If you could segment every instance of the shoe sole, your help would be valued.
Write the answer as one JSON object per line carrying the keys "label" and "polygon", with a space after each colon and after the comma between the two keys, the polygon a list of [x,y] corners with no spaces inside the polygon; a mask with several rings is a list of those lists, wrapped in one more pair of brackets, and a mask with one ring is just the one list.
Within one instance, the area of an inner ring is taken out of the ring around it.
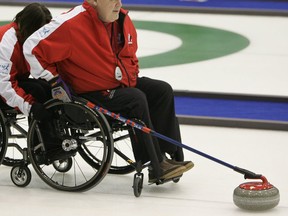
{"label": "shoe sole", "polygon": [[175,169],[172,171],[162,176],[161,175],[161,179],[165,180],[166,179],[171,179],[177,177],[178,177],[184,173],[186,169],[184,166],[182,166],[178,167],[177,169]]}
{"label": "shoe sole", "polygon": [[185,172],[186,172],[194,167],[194,163],[190,162],[184,165],[185,169],[184,173]]}
{"label": "shoe sole", "polygon": [[[181,166],[176,169],[160,177],[160,181],[170,180],[174,178],[175,178],[179,177],[178,178],[182,176],[186,169],[184,166]],[[148,183],[154,184],[152,183],[157,183],[157,179],[150,179],[149,178]]]}

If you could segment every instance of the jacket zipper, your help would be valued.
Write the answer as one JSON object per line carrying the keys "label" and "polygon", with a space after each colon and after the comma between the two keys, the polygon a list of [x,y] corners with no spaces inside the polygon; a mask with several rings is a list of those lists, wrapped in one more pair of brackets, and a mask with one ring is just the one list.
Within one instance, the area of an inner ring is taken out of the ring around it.
{"label": "jacket zipper", "polygon": [[124,65],[121,60],[118,56],[117,54],[116,56],[117,60],[118,60],[124,69],[125,72],[127,76],[128,82],[128,87],[132,86],[131,85],[130,82],[130,78],[128,73]]}
{"label": "jacket zipper", "polygon": [[[117,66],[119,61],[122,66],[122,69],[123,67],[125,73],[127,77],[128,83],[128,87],[129,87],[131,86],[129,74],[126,68],[119,57],[119,53],[123,50],[120,50],[120,52],[114,55],[116,55],[117,62]],[[124,15],[123,22],[123,32],[124,40],[124,44],[123,49],[124,47],[127,43],[126,38],[124,34],[124,23],[126,18],[126,14],[122,14]]]}

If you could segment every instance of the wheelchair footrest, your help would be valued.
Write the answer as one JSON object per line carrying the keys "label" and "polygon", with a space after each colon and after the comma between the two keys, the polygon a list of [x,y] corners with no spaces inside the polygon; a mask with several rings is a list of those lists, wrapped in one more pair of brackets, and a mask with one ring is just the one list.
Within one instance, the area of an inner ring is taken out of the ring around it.
{"label": "wheelchair footrest", "polygon": [[181,175],[168,179],[161,179],[157,181],[156,181],[153,183],[149,183],[149,185],[150,185],[154,184],[159,185],[169,182],[173,181],[175,183],[179,181],[182,176],[183,175]]}

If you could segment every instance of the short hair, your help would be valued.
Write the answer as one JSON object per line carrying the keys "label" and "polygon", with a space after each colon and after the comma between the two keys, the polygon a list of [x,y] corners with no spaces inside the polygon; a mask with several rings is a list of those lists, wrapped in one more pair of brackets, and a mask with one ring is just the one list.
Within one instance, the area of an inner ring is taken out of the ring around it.
{"label": "short hair", "polygon": [[32,3],[28,5],[21,11],[15,16],[14,21],[18,24],[20,37],[20,41],[23,43],[29,36],[41,27],[46,24],[50,22],[52,18],[52,16],[48,8],[42,4],[38,3]]}

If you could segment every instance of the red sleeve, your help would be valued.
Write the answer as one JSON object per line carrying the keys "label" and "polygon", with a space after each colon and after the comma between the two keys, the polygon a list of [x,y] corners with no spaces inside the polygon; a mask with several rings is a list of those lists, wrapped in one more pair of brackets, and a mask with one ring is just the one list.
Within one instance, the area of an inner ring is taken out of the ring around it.
{"label": "red sleeve", "polygon": [[33,34],[25,41],[24,46],[24,54],[27,61],[29,65],[31,74],[36,78],[41,78],[49,80],[58,74],[56,64],[57,62],[62,61],[68,58],[71,54],[70,32],[67,24],[58,25],[55,21],[51,21],[50,23],[44,26]]}

